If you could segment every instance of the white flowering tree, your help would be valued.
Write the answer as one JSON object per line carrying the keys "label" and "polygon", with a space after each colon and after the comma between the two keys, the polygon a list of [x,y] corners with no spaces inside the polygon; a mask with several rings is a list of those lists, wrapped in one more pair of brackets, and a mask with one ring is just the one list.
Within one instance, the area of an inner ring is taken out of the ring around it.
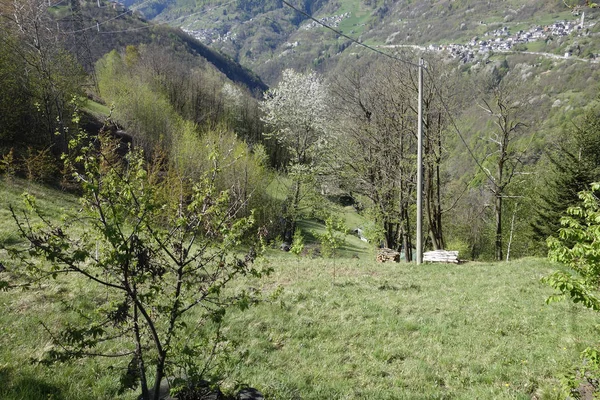
{"label": "white flowering tree", "polygon": [[290,241],[295,229],[296,221],[301,211],[300,206],[302,198],[310,192],[305,189],[314,184],[320,166],[328,146],[328,90],[326,85],[315,72],[305,73],[299,73],[291,69],[283,70],[282,78],[277,86],[267,91],[261,107],[264,114],[263,120],[270,129],[264,136],[275,139],[280,144],[285,147],[290,157],[288,171],[293,183],[287,199],[285,239]]}

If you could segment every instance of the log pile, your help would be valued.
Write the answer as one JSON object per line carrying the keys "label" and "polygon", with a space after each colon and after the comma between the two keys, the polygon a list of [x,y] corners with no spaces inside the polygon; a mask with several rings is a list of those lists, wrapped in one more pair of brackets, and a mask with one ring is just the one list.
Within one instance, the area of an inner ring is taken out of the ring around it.
{"label": "log pile", "polygon": [[400,262],[400,253],[391,249],[387,248],[380,248],[376,256],[376,261],[381,263],[388,262]]}
{"label": "log pile", "polygon": [[456,263],[457,265],[459,262],[458,255],[459,251],[435,250],[436,251],[431,251],[423,253],[423,261],[426,262]]}

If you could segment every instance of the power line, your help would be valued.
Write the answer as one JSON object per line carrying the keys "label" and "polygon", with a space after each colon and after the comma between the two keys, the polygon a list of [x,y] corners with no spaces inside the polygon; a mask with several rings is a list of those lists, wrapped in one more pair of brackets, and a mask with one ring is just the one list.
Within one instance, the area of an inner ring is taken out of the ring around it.
{"label": "power line", "polygon": [[[307,17],[318,24],[336,33],[341,36],[346,38],[359,45],[391,59],[395,60],[420,69],[420,70],[424,69],[428,71],[428,75],[432,82],[435,82],[428,68],[424,67],[421,63],[419,64],[406,60],[397,57],[381,51],[375,48],[365,44],[318,20],[309,14],[292,5],[285,0],[281,0],[284,4]],[[466,148],[471,158],[474,160],[478,167],[492,184],[495,184],[493,177],[490,174],[483,166],[477,158],[464,138],[445,101],[437,85],[433,84],[433,87],[449,119],[451,124],[462,142]],[[417,256],[417,263],[419,263],[419,256]]]}
{"label": "power line", "polygon": [[[472,150],[464,138],[459,128],[450,111],[449,107],[446,103],[437,85],[433,84],[432,86],[438,97],[443,108],[449,119],[452,126],[469,153],[470,157],[474,160],[478,167],[484,174],[491,184],[495,184],[495,182],[488,170],[486,170],[474,154]],[[427,69],[429,78],[431,79],[431,82],[435,82],[431,76],[431,72]]]}
{"label": "power line", "polygon": [[97,33],[100,34],[109,34],[124,33],[129,32],[138,31],[146,29],[150,29],[157,26],[165,25],[167,24],[149,24],[149,25],[137,28],[125,29],[126,30],[108,31],[101,31]]}
{"label": "power line", "polygon": [[113,17],[101,22],[97,22],[97,23],[91,26],[77,30],[72,31],[68,32],[64,32],[62,33],[69,34],[73,34],[88,31],[86,30],[98,29],[99,27],[100,26],[117,19],[129,13],[131,13],[145,4],[154,0],[146,0],[141,3],[135,6],[128,9],[124,12],[114,17]]}
{"label": "power line", "polygon": [[354,43],[360,46],[364,47],[381,55],[417,68],[420,68],[420,65],[411,61],[405,60],[392,55],[381,51],[373,47],[363,43],[326,24],[307,13],[301,10],[284,0],[282,0],[282,3],[300,13],[320,25],[336,33],[341,36],[346,38],[350,40]]}
{"label": "power line", "polygon": [[[320,21],[309,14],[292,5],[285,0],[281,0],[284,4],[307,17],[313,21],[361,46],[391,59],[419,68],[421,67],[420,65],[410,61],[402,59],[381,51],[375,48],[365,44]],[[469,154],[477,164],[479,168],[485,175],[490,182],[494,183],[493,179],[475,156],[472,150],[467,143],[450,112],[449,108],[443,98],[439,89],[436,85],[432,85],[437,94],[444,109],[449,118],[451,123],[462,142],[465,146]],[[434,81],[428,68],[424,67],[424,69],[428,71],[428,75],[432,82]]]}

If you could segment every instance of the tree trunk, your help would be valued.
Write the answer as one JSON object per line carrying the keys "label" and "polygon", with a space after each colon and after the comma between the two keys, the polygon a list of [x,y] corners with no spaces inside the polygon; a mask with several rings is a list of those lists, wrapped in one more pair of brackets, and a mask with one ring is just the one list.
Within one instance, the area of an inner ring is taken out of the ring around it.
{"label": "tree trunk", "polygon": [[156,374],[153,392],[152,400],[160,400],[160,390],[161,382],[164,376],[164,370],[166,358],[166,350],[162,350],[164,351],[160,355],[159,353],[159,358],[156,367]]}
{"label": "tree trunk", "polygon": [[403,234],[403,246],[405,254],[405,262],[412,262],[412,244],[410,226],[409,214],[407,209],[403,209],[403,216],[402,220],[404,221]]}
{"label": "tree trunk", "polygon": [[134,331],[136,343],[136,353],[139,375],[140,373],[140,383],[142,394],[143,400],[150,399],[149,394],[148,385],[146,375],[146,371],[143,358],[143,353],[142,349],[141,336],[139,327],[139,323],[138,306],[134,302]]}
{"label": "tree trunk", "polygon": [[294,181],[294,191],[290,207],[287,211],[286,220],[284,230],[284,242],[291,244],[292,242],[293,235],[295,231],[297,223],[297,219],[300,197],[300,188],[301,184],[299,180]]}
{"label": "tree trunk", "polygon": [[[428,216],[428,226],[429,234],[434,250],[440,250],[445,248],[442,226],[441,189],[440,168],[442,149],[442,138],[440,130],[442,125],[442,118],[440,112],[435,125],[428,117],[426,124],[428,131],[425,150],[427,155],[425,184],[426,186],[426,205]],[[437,130],[434,126],[437,126]]]}
{"label": "tree trunk", "polygon": [[495,253],[496,257],[495,257],[497,261],[503,261],[502,236],[502,196],[500,192],[495,195],[495,204],[496,224],[495,247]]}

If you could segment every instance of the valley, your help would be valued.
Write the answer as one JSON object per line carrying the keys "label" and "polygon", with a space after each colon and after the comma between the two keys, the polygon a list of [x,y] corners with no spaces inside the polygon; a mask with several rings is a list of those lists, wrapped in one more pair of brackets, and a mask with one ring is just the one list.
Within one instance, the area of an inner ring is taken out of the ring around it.
{"label": "valley", "polygon": [[[0,1],[0,397],[4,399],[164,399],[167,393],[181,399],[210,396],[240,400],[240,391],[255,387],[265,399],[349,399],[480,398],[554,400],[593,394],[600,375],[597,353],[600,253],[600,9],[587,1],[371,0],[54,0]],[[416,262],[419,241],[426,251],[452,255],[451,262]]]}

